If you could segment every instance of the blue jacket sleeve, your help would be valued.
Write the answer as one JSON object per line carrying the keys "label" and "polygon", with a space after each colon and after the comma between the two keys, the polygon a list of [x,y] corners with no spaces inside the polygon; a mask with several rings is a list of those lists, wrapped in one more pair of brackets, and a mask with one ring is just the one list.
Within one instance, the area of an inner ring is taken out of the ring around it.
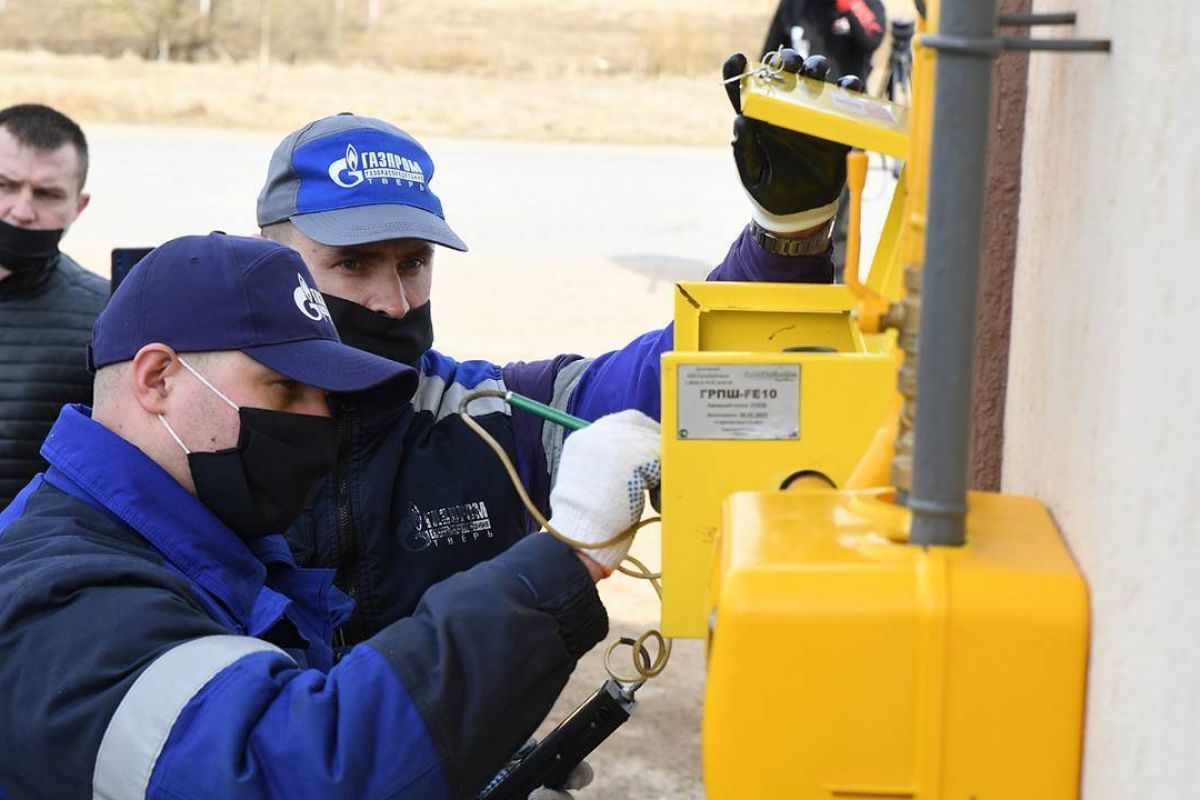
{"label": "blue jacket sleeve", "polygon": [[[21,700],[0,711],[1,729],[23,733],[0,750],[0,785],[15,796],[69,796],[195,798],[453,798],[473,796],[535,729],[561,690],[578,657],[607,633],[607,617],[585,568],[572,550],[545,536],[530,536],[496,558],[431,588],[415,615],[395,623],[351,652],[330,672],[300,668],[285,651],[261,639],[235,635],[202,612],[181,577],[138,558],[73,552],[40,571],[12,565],[12,573],[30,575],[20,599],[0,611],[0,640],[6,648],[0,675]],[[287,642],[287,631],[265,638]]]}
{"label": "blue jacket sleeve", "polygon": [[[622,348],[589,360],[567,355],[548,361],[510,364],[504,370],[504,381],[509,388],[588,420],[634,407],[655,419],[660,419],[661,355],[673,348],[673,325],[641,335]],[[830,253],[809,257],[789,257],[770,254],[755,243],[747,226],[733,243],[721,264],[709,274],[708,281],[832,283],[835,273]],[[515,447],[525,483],[535,501],[545,510],[564,435],[559,427],[528,420],[519,425],[514,421]]]}
{"label": "blue jacket sleeve", "polygon": [[[673,347],[673,328],[669,326],[639,336],[623,348],[602,355],[581,365],[573,361],[576,357],[561,357],[555,361],[512,364],[505,368],[505,381],[511,388],[590,420],[633,407],[655,418],[660,416],[660,356]],[[723,261],[707,276],[709,281],[829,283],[833,281],[833,266],[830,253],[809,257],[789,257],[770,254],[755,243],[747,226],[733,243]],[[527,449],[541,440],[540,429],[518,432],[517,450]],[[564,358],[570,359],[576,370],[569,385],[563,387],[560,377]],[[533,375],[546,372],[548,366],[553,368],[548,378],[532,379]]]}
{"label": "blue jacket sleeve", "polygon": [[[630,408],[635,408],[656,419],[660,418],[661,387],[660,356],[673,347],[673,325],[640,336],[624,348],[607,353],[595,359],[580,376],[569,401],[568,412],[589,420]],[[810,257],[788,257],[771,254],[753,242],[748,226],[734,242],[722,263],[708,275],[708,281],[829,283],[833,281],[833,265],[829,254]]]}
{"label": "blue jacket sleeve", "polygon": [[208,796],[237,797],[280,796],[427,798],[474,796],[525,741],[548,712],[580,657],[607,633],[607,618],[586,570],[570,549],[544,535],[528,537],[498,557],[430,588],[414,616],[399,621],[355,649],[328,674],[291,668],[275,653],[254,653],[219,674],[185,707],[154,770],[151,795],[178,796],[190,786],[208,785]]}

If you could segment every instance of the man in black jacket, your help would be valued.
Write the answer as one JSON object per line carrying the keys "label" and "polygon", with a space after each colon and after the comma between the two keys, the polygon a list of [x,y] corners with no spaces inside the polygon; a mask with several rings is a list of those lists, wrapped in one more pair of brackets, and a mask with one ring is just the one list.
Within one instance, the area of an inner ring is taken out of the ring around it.
{"label": "man in black jacket", "polygon": [[5,508],[24,484],[46,467],[38,449],[64,403],[92,404],[92,382],[86,367],[86,347],[94,320],[108,299],[106,280],[86,270],[58,249],[60,239],[91,198],[83,191],[88,165],[87,143],[80,126],[64,115],[44,105],[24,104],[0,110],[0,509]]}
{"label": "man in black jacket", "polygon": [[880,0],[780,0],[764,41],[763,53],[773,51],[780,47],[796,49],[803,59],[817,53],[823,54],[831,61],[833,78],[849,75],[858,75],[865,84],[869,76],[871,56],[883,40],[886,22],[886,12]]}

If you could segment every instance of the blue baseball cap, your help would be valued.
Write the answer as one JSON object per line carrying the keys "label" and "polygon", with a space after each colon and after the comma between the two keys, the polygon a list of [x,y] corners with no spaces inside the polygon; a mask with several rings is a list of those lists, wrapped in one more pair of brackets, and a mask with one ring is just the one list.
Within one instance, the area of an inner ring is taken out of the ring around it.
{"label": "blue baseball cap", "polygon": [[440,200],[430,188],[435,166],[427,151],[412,137],[395,126],[378,119],[345,113],[312,122],[284,138],[272,155],[265,184],[257,201],[257,220],[260,227],[288,220],[314,241],[331,246],[345,246],[398,238],[416,238],[466,252],[467,246],[447,224]]}
{"label": "blue baseball cap", "polygon": [[132,359],[145,344],[163,343],[180,352],[236,350],[291,379],[330,392],[360,391],[399,377],[415,389],[416,373],[409,367],[341,343],[324,300],[303,260],[294,250],[271,241],[213,233],[206,236],[186,236],[169,241],[149,253],[129,272],[96,320],[89,350],[89,365],[93,370]]}

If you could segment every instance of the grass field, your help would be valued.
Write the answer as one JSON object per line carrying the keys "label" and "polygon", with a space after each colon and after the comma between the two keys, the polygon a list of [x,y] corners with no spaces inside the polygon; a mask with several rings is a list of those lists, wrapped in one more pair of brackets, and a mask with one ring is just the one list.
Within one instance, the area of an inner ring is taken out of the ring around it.
{"label": "grass field", "polygon": [[274,66],[264,72],[249,64],[154,64],[135,59],[0,52],[0,72],[21,78],[0,83],[0,105],[30,101],[44,102],[85,123],[95,121],[287,130],[319,117],[346,110],[389,119],[420,138],[445,137],[716,145],[727,141],[729,124],[728,103],[716,78],[677,76],[638,77],[626,75],[543,78],[532,75],[496,76],[320,65]]}
{"label": "grass field", "polygon": [[[370,31],[358,31],[339,51],[289,64],[280,56],[264,71],[256,59],[157,63],[135,54],[138,37],[118,38],[122,17],[111,11],[83,11],[83,29],[95,22],[94,39],[110,52],[122,41],[131,46],[122,56],[79,55],[78,25],[69,25],[70,38],[18,36],[23,25],[54,26],[54,10],[22,21],[21,12],[34,7],[28,0],[11,0],[0,18],[0,47],[35,44],[72,53],[8,50],[0,54],[0,71],[11,78],[0,85],[0,105],[36,98],[82,120],[224,127],[289,128],[342,109],[389,118],[417,135],[638,143],[719,144],[727,137],[728,121],[718,80],[720,65],[729,51],[758,49],[772,5],[768,0],[729,4],[711,0],[644,3],[622,0],[602,4],[588,0],[470,0],[384,5],[382,16]],[[47,4],[65,9],[69,1]]]}
{"label": "grass field", "polygon": [[[8,0],[0,25],[0,71],[10,79],[0,82],[0,105],[32,100],[52,105],[83,121],[284,129],[342,110],[388,118],[418,136],[638,143],[721,145],[729,139],[728,107],[718,79],[721,63],[731,51],[757,52],[775,0],[656,0],[652,3],[633,0],[433,0],[423,3],[381,2],[381,17],[367,30],[360,21],[362,2],[346,0],[346,32],[331,45],[327,0],[275,1],[273,59],[262,69],[253,46],[259,25],[256,0],[214,2],[214,8],[242,8],[241,16],[224,18],[223,45],[197,63],[146,60],[156,49],[150,1]],[[911,7],[911,0],[891,0],[892,11]]]}

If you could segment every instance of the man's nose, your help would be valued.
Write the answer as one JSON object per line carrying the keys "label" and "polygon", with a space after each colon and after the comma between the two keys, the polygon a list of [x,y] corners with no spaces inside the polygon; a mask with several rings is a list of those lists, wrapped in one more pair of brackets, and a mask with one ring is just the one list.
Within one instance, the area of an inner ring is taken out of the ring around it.
{"label": "man's nose", "polygon": [[411,306],[407,299],[406,293],[401,281],[396,280],[379,299],[378,303],[373,309],[395,319],[403,317],[409,310]]}
{"label": "man's nose", "polygon": [[23,189],[11,198],[12,203],[8,208],[4,216],[5,220],[10,223],[19,226],[27,226],[33,224],[37,219],[36,209],[33,203],[32,193]]}

